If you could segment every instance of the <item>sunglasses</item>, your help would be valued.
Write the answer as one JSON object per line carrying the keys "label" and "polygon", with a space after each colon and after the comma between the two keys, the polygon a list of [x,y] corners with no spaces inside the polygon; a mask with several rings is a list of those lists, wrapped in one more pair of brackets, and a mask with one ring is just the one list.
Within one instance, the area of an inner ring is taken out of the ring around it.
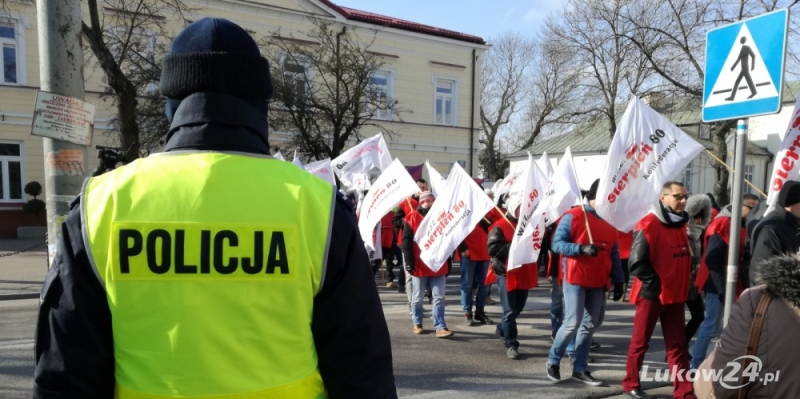
{"label": "sunglasses", "polygon": [[677,194],[664,194],[667,196],[672,196],[678,201],[680,201],[689,197],[689,194],[683,194],[679,193]]}

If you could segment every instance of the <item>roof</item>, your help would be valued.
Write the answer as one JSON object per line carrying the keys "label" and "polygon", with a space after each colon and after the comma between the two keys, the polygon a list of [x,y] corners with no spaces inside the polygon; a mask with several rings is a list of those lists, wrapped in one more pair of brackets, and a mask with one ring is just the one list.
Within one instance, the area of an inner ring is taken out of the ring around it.
{"label": "roof", "polygon": [[349,20],[358,21],[426,34],[478,44],[485,45],[486,43],[483,38],[476,36],[427,25],[392,17],[346,7],[339,6],[328,0],[318,0],[322,3],[331,8]]}
{"label": "roof", "polygon": [[[612,143],[609,133],[609,124],[606,118],[598,118],[578,125],[574,129],[566,133],[537,142],[531,148],[518,151],[507,156],[507,159],[524,158],[529,150],[534,155],[540,155],[546,151],[550,155],[564,154],[566,147],[570,147],[573,154],[605,154]],[[680,99],[670,98],[669,103],[662,101],[656,109],[695,140],[704,145],[706,149],[713,150],[713,142],[709,139],[702,139],[698,137],[698,132],[702,123],[701,107],[697,98],[688,98]],[[782,94],[784,104],[794,104],[800,94],[800,81],[785,82]],[[770,157],[774,155],[766,149],[748,141],[747,155]],[[627,104],[618,104],[616,113],[617,123],[622,118]]]}

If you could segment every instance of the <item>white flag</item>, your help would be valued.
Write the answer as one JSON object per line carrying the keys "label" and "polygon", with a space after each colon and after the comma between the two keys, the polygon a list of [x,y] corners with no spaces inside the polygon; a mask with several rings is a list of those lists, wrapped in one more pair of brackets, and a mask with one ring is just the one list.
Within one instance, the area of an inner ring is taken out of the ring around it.
{"label": "white flag", "polygon": [[383,171],[391,165],[392,160],[382,134],[379,134],[362,142],[356,146],[350,149],[332,161],[334,167],[334,171],[342,183],[348,186],[353,186],[353,180],[356,175],[367,173],[373,168],[377,168]]}
{"label": "white flag", "polygon": [[800,181],[800,163],[798,160],[800,152],[800,95],[796,102],[795,107],[781,146],[775,157],[774,165],[770,180],[769,180],[767,204],[768,208],[765,215],[771,213],[776,207],[778,195],[786,181]]}
{"label": "white flag", "polygon": [[425,164],[430,180],[430,188],[435,197],[438,197],[442,190],[446,181],[436,169],[431,166],[428,160],[426,160]]}
{"label": "white flag", "polygon": [[497,192],[503,184],[505,179],[504,178],[500,178],[500,179],[496,181],[492,188],[492,193],[494,196],[494,203],[498,205],[501,198],[501,196]]}
{"label": "white flag", "polygon": [[580,204],[581,198],[580,188],[576,177],[570,148],[568,146],[552,177],[548,183],[538,207],[531,217],[518,240],[520,244],[514,255],[514,262],[508,264],[508,271],[526,264],[536,262],[541,248],[541,244],[546,225],[552,223],[574,206]]}
{"label": "white flag", "polygon": [[364,209],[359,209],[359,220],[358,225],[363,242],[369,242],[369,235],[373,230],[374,226],[390,211],[402,201],[419,191],[419,189],[414,180],[407,171],[400,161],[397,158],[377,179],[372,189],[367,194],[363,200],[361,207]]}
{"label": "white flag", "polygon": [[309,163],[304,166],[305,170],[327,181],[336,187],[336,183],[332,167],[330,158],[326,158],[326,159],[314,162]]}
{"label": "white flag", "polygon": [[302,162],[298,157],[297,152],[297,150],[295,150],[294,153],[294,155],[292,163],[296,165],[302,169],[304,169],[304,166]]}
{"label": "white flag", "polygon": [[379,222],[375,227],[369,241],[365,241],[365,248],[367,251],[368,257],[370,261],[382,260],[383,256],[382,254],[381,237],[381,223]]}
{"label": "white flag", "polygon": [[508,258],[508,265],[523,265],[516,259],[525,259],[525,253],[531,250],[529,246],[522,243],[522,238],[524,231],[532,217],[533,213],[537,211],[548,185],[548,178],[533,159],[533,156],[528,152],[529,168],[524,177],[523,191],[520,194],[522,198],[518,224],[510,246]]}
{"label": "white flag", "polygon": [[451,170],[440,197],[436,198],[428,213],[421,223],[414,237],[415,242],[420,246],[420,258],[432,271],[438,271],[455,249],[467,236],[480,221],[494,206],[491,200],[485,193],[462,168],[459,164],[455,164]]}
{"label": "white flag", "polygon": [[699,154],[706,148],[695,141],[671,122],[653,110],[635,96],[631,101],[619,124],[611,143],[605,168],[601,177],[596,198],[596,209],[599,216],[621,231],[626,232],[633,230],[637,222],[648,213],[653,203],[659,198],[662,185],[673,178]]}
{"label": "white flag", "polygon": [[553,170],[552,164],[546,151],[545,151],[537,162],[539,167],[548,178],[548,179],[552,177],[554,173],[554,168]]}
{"label": "white flag", "polygon": [[496,184],[497,189],[493,190],[496,197],[498,197],[509,192],[511,188],[522,175],[527,167],[527,163],[523,162],[517,162],[513,163],[509,173],[503,180],[500,184]]}
{"label": "white flag", "polygon": [[274,158],[283,161],[285,161],[285,159],[283,155],[282,155],[280,151],[279,151],[273,155]]}
{"label": "white flag", "polygon": [[360,173],[353,176],[351,183],[352,185],[348,187],[347,192],[356,191],[358,196],[364,191],[368,191],[371,187],[371,182],[369,173]]}

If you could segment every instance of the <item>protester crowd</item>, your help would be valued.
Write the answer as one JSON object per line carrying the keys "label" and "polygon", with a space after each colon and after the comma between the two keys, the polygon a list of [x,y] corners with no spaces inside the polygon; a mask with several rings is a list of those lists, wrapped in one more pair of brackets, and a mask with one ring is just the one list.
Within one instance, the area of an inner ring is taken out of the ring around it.
{"label": "protester crowd", "polygon": [[[619,231],[594,211],[599,179],[583,192],[583,205],[573,207],[556,220],[548,221],[538,261],[510,270],[507,264],[511,242],[519,219],[522,198],[505,194],[497,200],[498,207],[486,214],[446,263],[435,272],[419,258],[420,250],[413,237],[435,199],[424,179],[416,180],[419,190],[382,219],[383,260],[388,276],[388,287],[407,293],[414,334],[424,334],[423,301],[426,290],[433,307],[433,329],[437,338],[453,337],[444,319],[445,281],[454,261],[460,263],[461,300],[466,326],[493,324],[485,309],[490,284],[497,283],[502,311],[494,333],[503,341],[509,359],[519,359],[517,319],[524,308],[530,290],[538,286],[540,272],[552,283],[551,308],[552,344],[546,366],[549,380],[561,381],[560,362],[566,354],[572,362],[572,379],[594,386],[603,384],[591,375],[589,350],[599,346],[592,337],[602,326],[608,297],[617,302],[627,296],[631,275],[633,279],[629,300],[636,308],[623,385],[625,395],[634,398],[649,398],[640,385],[640,371],[657,321],[661,323],[670,370],[693,370],[718,364],[723,352],[727,363],[744,354],[744,350],[719,349],[721,355],[708,357],[710,342],[721,335],[731,228],[732,206],[719,207],[711,194],[689,194],[683,184],[673,180],[663,185],[660,198],[630,233]],[[800,226],[800,183],[788,182],[779,194],[777,210],[761,220],[750,217],[750,211],[763,207],[758,196],[744,193],[742,200],[737,298],[754,282],[766,277],[766,284],[779,284],[778,272],[759,273],[752,266],[786,253],[795,254],[800,247],[797,231]],[[737,324],[725,332],[736,335],[722,340],[735,340],[737,349],[746,344],[755,304],[766,289],[762,287],[745,297],[749,304],[736,304],[732,318]],[[693,398],[695,390],[716,391],[716,397],[738,395],[738,390],[725,389],[713,381],[672,378],[675,398]],[[800,291],[800,284],[782,282],[790,309]],[[800,256],[784,256],[778,264],[797,272]],[[754,392],[772,392],[756,381]],[[687,322],[684,309],[688,309],[691,317]],[[799,392],[793,385],[786,392]],[[492,189],[484,190],[494,200]],[[779,310],[800,315],[796,310]]]}

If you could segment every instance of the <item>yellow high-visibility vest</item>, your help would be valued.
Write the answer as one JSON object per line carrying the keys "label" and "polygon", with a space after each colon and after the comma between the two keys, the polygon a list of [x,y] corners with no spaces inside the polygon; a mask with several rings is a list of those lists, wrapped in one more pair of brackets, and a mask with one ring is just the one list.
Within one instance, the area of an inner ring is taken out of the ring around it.
{"label": "yellow high-visibility vest", "polygon": [[293,164],[261,156],[212,152],[180,152],[153,155],[85,182],[81,206],[84,239],[94,271],[106,291],[112,318],[115,363],[116,397],[156,399],[182,397],[226,399],[287,398],[320,398],[327,397],[317,365],[317,355],[311,330],[314,297],[323,284],[335,199],[334,187]]}

